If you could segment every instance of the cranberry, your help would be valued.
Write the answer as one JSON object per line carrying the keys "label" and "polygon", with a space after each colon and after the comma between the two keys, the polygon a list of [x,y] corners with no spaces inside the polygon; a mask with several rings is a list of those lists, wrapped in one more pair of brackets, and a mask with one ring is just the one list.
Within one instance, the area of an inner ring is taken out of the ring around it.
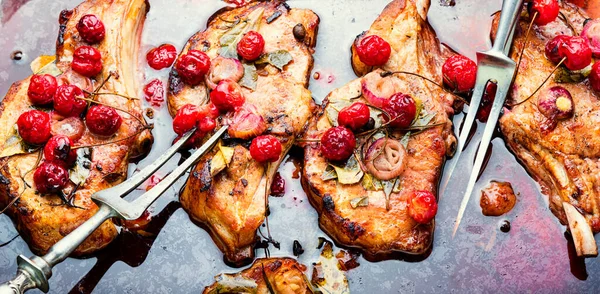
{"label": "cranberry", "polygon": [[146,58],[148,63],[150,67],[156,70],[161,70],[159,69],[167,68],[171,66],[175,60],[177,56],[177,50],[173,45],[169,44],[164,44],[152,49],[146,54]]}
{"label": "cranberry", "polygon": [[253,139],[250,146],[250,153],[253,159],[259,162],[273,162],[277,161],[280,157],[282,150],[281,144],[277,138],[271,135],[262,135]]}
{"label": "cranberry", "polygon": [[178,135],[182,135],[191,130],[196,124],[198,120],[198,108],[194,105],[190,104],[186,104],[180,109],[178,111],[176,115],[173,120],[173,129]]}
{"label": "cranberry", "polygon": [[592,51],[589,45],[588,40],[579,36],[571,37],[565,41],[564,46],[559,46],[559,54],[566,57],[565,66],[569,69],[574,71],[583,69],[588,66],[592,61]]}
{"label": "cranberry", "polygon": [[44,161],[36,170],[33,177],[36,189],[41,193],[45,194],[48,193],[55,193],[67,186],[69,180],[69,176],[68,172],[66,168],[54,162]]}
{"label": "cranberry", "polygon": [[265,44],[265,42],[261,34],[255,31],[250,31],[245,34],[239,42],[237,46],[237,51],[240,56],[245,59],[249,61],[255,60],[259,58],[263,52]]}
{"label": "cranberry", "polygon": [[217,86],[210,94],[210,101],[214,104],[216,108],[223,112],[234,110],[244,104],[245,100],[244,96],[243,96],[241,87],[235,82],[231,80],[221,80]]}
{"label": "cranberry", "polygon": [[360,60],[368,66],[380,66],[386,63],[390,56],[391,52],[391,48],[388,42],[376,35],[373,35],[362,38],[356,45],[356,51]]}
{"label": "cranberry", "polygon": [[559,53],[559,48],[564,46],[566,42],[570,37],[571,36],[563,35],[558,35],[546,43],[545,50],[545,54],[548,59],[552,62],[556,64],[557,64],[563,59],[564,55],[560,51]]}
{"label": "cranberry", "polygon": [[57,88],[56,94],[54,98],[54,108],[58,114],[67,117],[78,116],[85,111],[87,105],[86,101],[78,98],[84,97],[83,91],[79,87],[72,85],[64,84]]}
{"label": "cranberry", "polygon": [[390,116],[392,120],[389,124],[393,127],[400,128],[408,128],[416,117],[416,104],[413,98],[409,95],[401,93],[396,93],[384,102],[383,108]]}
{"label": "cranberry", "polygon": [[273,181],[271,185],[270,192],[271,195],[277,197],[282,197],[285,193],[285,181],[281,176],[279,172],[277,172],[274,177],[272,181]]}
{"label": "cranberry", "polygon": [[90,107],[86,115],[86,124],[89,130],[94,134],[102,136],[111,136],[117,132],[122,123],[122,119],[115,109],[111,107],[103,105],[97,105]]}
{"label": "cranberry", "polygon": [[164,100],[165,89],[163,84],[159,79],[154,79],[147,84],[146,84],[143,90],[144,94],[145,100],[151,104],[152,106],[159,107],[163,104]]}
{"label": "cranberry", "polygon": [[600,92],[600,61],[595,63],[592,67],[591,74],[590,72],[589,79],[590,83],[593,90],[597,92]]}
{"label": "cranberry", "polygon": [[83,135],[85,131],[85,125],[82,120],[78,117],[69,117],[59,121],[55,121],[52,123],[51,130],[51,135],[64,135],[70,138],[74,142],[79,140]]}
{"label": "cranberry", "polygon": [[30,110],[20,115],[17,121],[17,125],[19,134],[24,141],[29,144],[38,145],[44,144],[51,137],[50,114],[37,110]]}
{"label": "cranberry", "polygon": [[558,17],[559,13],[559,5],[557,0],[534,0],[528,4],[528,9],[530,17],[533,17],[534,13],[537,12],[537,16],[534,21],[538,25],[542,26],[547,24],[553,21]]}
{"label": "cranberry", "polygon": [[427,191],[415,191],[411,196],[409,200],[408,207],[408,213],[411,218],[417,222],[423,224],[429,223],[436,215],[438,206],[435,197],[431,192]]}
{"label": "cranberry", "polygon": [[193,86],[198,84],[203,81],[205,74],[209,71],[211,62],[209,57],[204,52],[196,50],[189,50],[186,54],[182,55],[176,63],[175,65],[175,69],[183,81],[188,84]]}
{"label": "cranberry", "polygon": [[206,116],[215,119],[219,116],[220,112],[219,111],[213,103],[209,103],[200,107],[199,112],[199,116],[201,117]]}
{"label": "cranberry", "polygon": [[57,163],[71,165],[75,161],[77,156],[75,150],[72,150],[73,143],[69,137],[62,135],[56,135],[51,138],[46,144],[44,148],[44,159],[47,161],[52,161]]}
{"label": "cranberry", "polygon": [[83,40],[87,42],[92,44],[97,43],[103,40],[105,36],[105,28],[103,22],[96,17],[95,15],[91,14],[87,14],[82,17],[77,24],[76,28],[80,35]]}
{"label": "cranberry", "polygon": [[476,82],[477,66],[475,62],[468,58],[462,55],[454,55],[446,60],[442,68],[442,72],[444,84],[454,91],[461,93],[467,92],[473,89]]}
{"label": "cranberry", "polygon": [[344,108],[339,112],[338,117],[338,121],[339,125],[347,127],[353,130],[357,130],[361,128],[367,124],[369,120],[370,116],[370,112],[369,107],[365,104],[361,102],[357,102],[349,106]]}
{"label": "cranberry", "polygon": [[215,129],[216,125],[216,121],[213,118],[209,117],[203,117],[198,120],[197,125],[198,129],[203,133],[207,133],[211,132]]}
{"label": "cranberry", "polygon": [[102,69],[102,57],[100,52],[96,48],[89,46],[81,46],[76,49],[73,56],[73,60],[71,66],[74,71],[84,76],[89,77],[93,77],[101,73]]}
{"label": "cranberry", "polygon": [[51,75],[47,74],[36,74],[31,76],[29,85],[27,93],[30,101],[35,105],[43,105],[52,104],[54,97],[57,87],[57,83],[56,78]]}
{"label": "cranberry", "polygon": [[348,159],[353,153],[356,146],[356,140],[354,135],[349,129],[339,126],[328,129],[321,138],[321,146],[320,148],[323,155],[326,159],[333,161],[344,161]]}

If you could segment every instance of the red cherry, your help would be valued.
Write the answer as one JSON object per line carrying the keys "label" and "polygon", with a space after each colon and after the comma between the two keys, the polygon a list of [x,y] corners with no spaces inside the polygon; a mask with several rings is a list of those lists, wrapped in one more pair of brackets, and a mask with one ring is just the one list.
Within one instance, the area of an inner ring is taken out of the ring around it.
{"label": "red cherry", "polygon": [[176,115],[173,120],[173,130],[180,136],[184,134],[193,128],[196,124],[198,120],[198,108],[194,105],[190,104],[186,104],[180,109],[178,111]]}
{"label": "red cherry", "polygon": [[331,161],[344,161],[348,159],[353,153],[356,146],[356,140],[354,134],[350,130],[346,128],[341,126],[337,126],[329,129],[325,132],[321,138],[321,145],[320,149],[322,153],[325,158]]}
{"label": "red cherry", "polygon": [[588,40],[582,37],[578,36],[574,36],[569,38],[565,41],[564,46],[558,46],[559,54],[566,57],[566,59],[564,63],[567,68],[573,71],[580,70],[588,66],[592,61],[592,51],[589,45]]}
{"label": "red cherry", "polygon": [[557,0],[534,0],[528,4],[528,9],[530,17],[533,17],[535,12],[537,12],[537,16],[534,21],[538,25],[542,26],[547,24],[553,21],[558,17],[559,13],[559,5]]}
{"label": "red cherry", "polygon": [[152,49],[147,53],[146,58],[148,63],[150,67],[156,70],[160,70],[161,69],[170,67],[173,63],[177,56],[177,50],[173,45],[169,44],[164,44]]}
{"label": "red cherry", "polygon": [[595,63],[592,67],[591,74],[590,72],[589,78],[590,84],[593,90],[597,92],[600,92],[600,61]]}
{"label": "red cherry", "polygon": [[69,117],[59,121],[53,121],[51,128],[51,134],[56,136],[57,135],[64,135],[68,137],[73,141],[78,141],[83,135],[85,131],[85,125],[82,120],[78,117]]}
{"label": "red cherry", "polygon": [[91,14],[87,14],[82,17],[77,24],[76,28],[80,35],[83,40],[87,42],[92,44],[97,43],[103,40],[105,36],[105,28],[103,22],[96,17],[95,15]]}
{"label": "red cherry", "polygon": [[193,86],[198,84],[203,81],[204,77],[209,70],[211,62],[209,57],[204,52],[196,50],[189,50],[186,54],[182,55],[176,63],[175,65],[175,69],[183,81],[188,84]]}
{"label": "red cherry", "polygon": [[32,104],[37,105],[44,105],[51,104],[53,101],[55,93],[57,89],[57,81],[55,77],[51,75],[47,74],[36,74],[31,76],[27,94]]}
{"label": "red cherry", "polygon": [[37,145],[41,145],[45,143],[51,137],[50,114],[37,110],[30,110],[20,115],[17,121],[17,125],[19,134],[24,141],[29,144]]}
{"label": "red cherry", "polygon": [[144,94],[145,100],[151,104],[152,106],[159,107],[163,104],[164,100],[165,90],[163,83],[158,79],[154,79],[147,84],[146,84],[143,90]]}
{"label": "red cherry", "polygon": [[477,70],[477,66],[475,62],[464,56],[460,55],[454,55],[446,60],[442,68],[442,72],[444,84],[449,87],[453,91],[463,93],[472,90],[475,86]]}
{"label": "red cherry", "polygon": [[250,146],[250,153],[253,159],[259,162],[273,162],[277,161],[280,157],[282,149],[281,144],[277,138],[271,135],[262,135],[253,139]]}
{"label": "red cherry", "polygon": [[564,55],[562,52],[559,52],[559,48],[564,46],[566,42],[570,37],[571,36],[563,35],[558,35],[546,43],[545,50],[545,54],[548,59],[552,62],[556,64],[557,64],[563,59]]}
{"label": "red cherry", "polygon": [[431,192],[427,191],[415,191],[410,197],[408,205],[408,213],[411,218],[417,222],[423,224],[429,223],[435,216],[437,212],[437,207],[438,207],[435,196]]}
{"label": "red cherry", "polygon": [[102,136],[111,136],[117,132],[122,123],[122,119],[115,109],[111,107],[103,105],[97,105],[90,107],[86,115],[86,125],[90,131],[94,134]]}
{"label": "red cherry", "polygon": [[361,102],[357,102],[349,106],[344,108],[339,112],[338,117],[338,121],[339,125],[348,127],[353,130],[357,130],[361,128],[368,123],[370,116],[370,112],[369,107],[365,104]]}
{"label": "red cherry", "polygon": [[64,84],[57,88],[56,94],[54,98],[54,108],[58,114],[67,117],[78,116],[86,110],[87,104],[85,100],[79,99],[84,97],[83,91],[79,87],[72,85]]}
{"label": "red cherry", "polygon": [[203,117],[199,119],[197,123],[197,128],[203,133],[208,133],[213,131],[214,130],[216,126],[216,122],[213,118],[209,117]]}
{"label": "red cherry", "polygon": [[393,127],[400,128],[408,128],[416,117],[416,104],[413,98],[409,95],[400,93],[397,93],[384,102],[383,109],[390,115],[392,120],[389,124]]}
{"label": "red cherry", "polygon": [[44,159],[47,161],[52,161],[69,166],[74,162],[77,156],[75,150],[72,150],[72,146],[73,144],[69,137],[62,135],[57,135],[50,138],[46,144],[44,148]]}
{"label": "red cherry", "polygon": [[38,167],[34,173],[34,183],[37,190],[38,191],[43,194],[51,193],[55,193],[67,186],[69,180],[69,176],[68,172],[66,168],[54,162],[45,161]]}
{"label": "red cherry", "polygon": [[245,59],[249,61],[255,60],[259,58],[263,52],[265,44],[265,42],[261,34],[255,31],[248,31],[242,38],[239,42],[237,46],[237,51],[240,56]]}
{"label": "red cherry", "polygon": [[241,87],[235,82],[231,80],[221,80],[217,86],[210,94],[210,101],[214,104],[216,108],[223,112],[234,110],[238,107],[243,105],[245,101],[242,91]]}
{"label": "red cherry", "polygon": [[279,172],[277,172],[274,177],[272,182],[270,191],[270,195],[277,197],[281,197],[284,196],[285,192],[285,181],[281,176]]}
{"label": "red cherry", "polygon": [[73,56],[73,60],[71,64],[72,69],[76,72],[84,76],[89,77],[93,77],[97,75],[102,72],[102,57],[100,52],[96,48],[89,46],[79,46],[75,51]]}
{"label": "red cherry", "polygon": [[386,64],[390,56],[391,52],[391,48],[389,43],[380,37],[376,35],[371,35],[361,39],[356,46],[356,50],[359,58],[362,62],[368,66],[380,66]]}

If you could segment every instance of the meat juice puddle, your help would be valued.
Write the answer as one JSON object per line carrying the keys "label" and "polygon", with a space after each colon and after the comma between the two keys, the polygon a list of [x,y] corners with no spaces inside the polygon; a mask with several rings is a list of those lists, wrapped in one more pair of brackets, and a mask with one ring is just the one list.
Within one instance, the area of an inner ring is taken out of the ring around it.
{"label": "meat juice puddle", "polygon": [[[437,219],[436,235],[431,256],[417,263],[394,260],[372,263],[360,258],[361,266],[347,272],[352,290],[359,293],[375,289],[399,291],[440,292],[444,285],[459,289],[479,290],[551,287],[558,291],[577,284],[582,289],[592,289],[564,275],[570,270],[579,279],[585,278],[585,262],[575,259],[574,268],[567,261],[572,254],[562,234],[564,229],[549,211],[547,204],[539,193],[539,187],[531,180],[499,138],[493,141],[494,148],[488,165],[479,182],[485,185],[490,180],[505,180],[511,182],[519,196],[515,208],[506,217],[494,218],[482,216],[474,195],[457,237],[453,240],[450,234],[460,199],[442,199]],[[221,255],[206,232],[191,223],[177,201],[177,191],[185,181],[181,180],[155,204],[154,215],[143,236],[126,230],[106,249],[88,259],[69,259],[56,268],[54,278],[50,280],[52,290],[58,293],[70,292],[161,292],[182,289],[200,289],[213,282],[213,276],[221,272],[235,272],[239,270],[224,266]],[[354,5],[309,0],[289,2],[292,7],[312,8],[322,17],[314,73],[320,73],[320,80],[310,79],[313,97],[320,102],[329,92],[355,78],[349,64],[349,46],[356,35],[368,28],[388,1],[369,3],[369,9],[361,9]],[[53,48],[58,12],[63,8],[74,8],[80,1],[69,0],[51,3],[30,2],[14,14],[14,19],[1,27],[0,48],[9,48],[0,62],[0,88],[4,94],[11,83],[27,76],[30,72],[28,64],[38,55],[52,53],[39,48]],[[299,240],[305,251],[298,260],[309,267],[318,257],[318,237],[328,238],[317,226],[317,214],[308,201],[295,175],[302,160],[301,153],[296,149],[282,164],[279,171],[286,182],[286,195],[280,198],[270,198],[272,234],[283,245],[281,250],[270,248],[271,256],[292,256],[293,240]],[[446,42],[459,52],[473,58],[476,51],[488,48],[490,15],[500,7],[501,0],[483,2],[458,0],[455,7],[444,7],[434,0],[428,17],[442,42]],[[153,2],[143,34],[141,61],[149,48],[169,42],[180,49],[190,36],[205,26],[205,20],[223,4],[216,1],[158,0]],[[144,167],[170,146],[174,135],[171,129],[171,119],[164,104],[155,114],[155,142],[150,154],[136,165],[131,165],[130,172]],[[17,253],[31,254],[21,238],[0,249],[0,280],[11,278],[16,267],[14,263]],[[0,218],[0,241],[9,240],[16,231],[7,216]],[[145,82],[158,78],[166,85],[168,70],[151,71],[144,62]],[[506,234],[499,231],[503,219],[509,219],[513,228]],[[16,49],[24,52],[21,60],[12,61],[6,56]],[[35,38],[24,42],[10,32],[26,32]],[[180,158],[173,158],[162,171],[175,167]],[[587,265],[591,272],[600,270],[599,265]],[[178,9],[168,9],[174,2],[178,5]],[[257,250],[257,257],[264,256],[263,250]],[[341,33],[336,23],[345,25]],[[455,118],[455,124],[461,119],[460,115]],[[484,129],[480,124],[477,131]]]}

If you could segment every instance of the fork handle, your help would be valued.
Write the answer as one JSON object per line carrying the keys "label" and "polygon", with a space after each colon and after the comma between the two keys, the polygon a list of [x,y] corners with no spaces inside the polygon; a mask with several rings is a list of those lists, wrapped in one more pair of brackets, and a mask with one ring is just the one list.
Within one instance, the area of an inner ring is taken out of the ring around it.
{"label": "fork handle", "polygon": [[501,15],[493,47],[492,49],[498,52],[504,52],[510,37],[512,31],[516,24],[521,12],[522,7],[524,0],[504,0],[502,6]]}

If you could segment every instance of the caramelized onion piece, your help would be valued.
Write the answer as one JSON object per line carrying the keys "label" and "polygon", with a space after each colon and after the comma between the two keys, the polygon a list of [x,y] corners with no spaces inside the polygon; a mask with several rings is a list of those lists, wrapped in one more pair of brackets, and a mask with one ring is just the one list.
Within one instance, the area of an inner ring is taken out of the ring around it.
{"label": "caramelized onion piece", "polygon": [[395,86],[394,79],[388,78],[382,78],[379,72],[374,72],[367,75],[361,80],[362,93],[366,100],[372,105],[378,107],[382,107],[385,101],[397,92]]}
{"label": "caramelized onion piece", "polygon": [[80,118],[76,117],[71,117],[60,120],[52,122],[51,131],[51,135],[63,135],[69,137],[73,142],[77,142],[83,135],[85,131],[85,127],[84,123]]}
{"label": "caramelized onion piece", "polygon": [[216,88],[216,85],[222,80],[228,79],[237,82],[243,77],[244,71],[243,67],[240,61],[236,59],[230,58],[224,58],[219,56],[212,60],[210,69],[208,74],[206,78],[207,85],[212,89]]}
{"label": "caramelized onion piece", "polygon": [[381,138],[374,142],[368,149],[365,159],[365,164],[368,171],[379,180],[390,180],[399,176],[403,173],[406,167],[407,155],[404,146],[399,141],[387,138]]}
{"label": "caramelized onion piece", "polygon": [[262,116],[258,112],[255,106],[247,103],[235,112],[231,121],[228,131],[228,133],[231,137],[246,140],[262,134],[267,128],[266,124]]}
{"label": "caramelized onion piece", "polygon": [[593,54],[596,58],[600,57],[600,19],[591,19],[586,21],[581,36],[585,38],[589,41],[589,44]]}

